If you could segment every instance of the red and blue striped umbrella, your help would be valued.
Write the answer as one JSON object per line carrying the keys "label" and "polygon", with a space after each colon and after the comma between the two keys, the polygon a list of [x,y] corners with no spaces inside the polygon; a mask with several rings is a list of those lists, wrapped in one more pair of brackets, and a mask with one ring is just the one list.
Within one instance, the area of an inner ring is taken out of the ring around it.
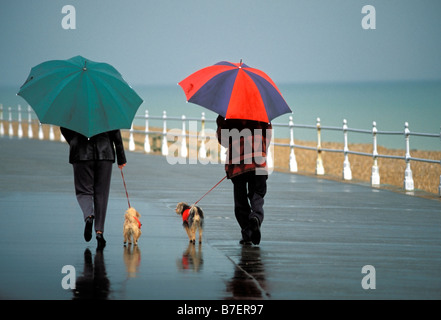
{"label": "red and blue striped umbrella", "polygon": [[184,91],[188,102],[195,103],[215,112],[227,119],[239,119],[259,121],[268,123],[277,117],[283,114],[292,112],[275,84],[267,74],[260,70],[250,67],[242,62],[236,63],[222,61],[210,66],[197,71],[178,83]]}

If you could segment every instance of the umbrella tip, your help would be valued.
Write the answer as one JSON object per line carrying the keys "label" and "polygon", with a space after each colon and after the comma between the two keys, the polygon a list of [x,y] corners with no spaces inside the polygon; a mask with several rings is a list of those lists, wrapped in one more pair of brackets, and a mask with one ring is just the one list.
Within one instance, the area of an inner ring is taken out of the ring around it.
{"label": "umbrella tip", "polygon": [[241,68],[242,64],[243,64],[242,59],[240,59],[239,68]]}

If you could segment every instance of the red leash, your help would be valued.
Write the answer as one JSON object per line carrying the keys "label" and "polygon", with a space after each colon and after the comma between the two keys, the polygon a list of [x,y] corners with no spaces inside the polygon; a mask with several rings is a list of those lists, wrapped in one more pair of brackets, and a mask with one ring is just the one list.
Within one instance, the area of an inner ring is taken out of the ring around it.
{"label": "red leash", "polygon": [[[218,186],[221,182],[227,178],[227,176],[225,176],[217,183],[208,191],[198,200],[191,206],[194,206],[199,202],[207,195]],[[129,199],[129,195],[128,194],[126,185],[122,168],[121,169],[121,174],[125,190],[128,203],[129,208],[131,207]]]}
{"label": "red leash", "polygon": [[223,180],[227,178],[227,176],[225,176],[215,185],[207,192],[197,201],[192,205],[192,207],[194,206],[200,201],[209,193],[219,185]]}
{"label": "red leash", "polygon": [[121,174],[125,190],[128,203],[128,207],[130,208],[131,207],[129,199],[129,195],[128,194],[126,185],[124,177],[122,168],[119,170],[121,170]]}
{"label": "red leash", "polygon": [[[121,173],[124,186],[125,190],[128,203],[128,207],[131,208],[130,202],[129,200],[129,196],[128,194],[126,185],[125,180],[122,169],[121,167]],[[141,223],[137,217],[135,216],[133,216],[133,217],[137,223],[139,228],[141,229],[142,224]]]}

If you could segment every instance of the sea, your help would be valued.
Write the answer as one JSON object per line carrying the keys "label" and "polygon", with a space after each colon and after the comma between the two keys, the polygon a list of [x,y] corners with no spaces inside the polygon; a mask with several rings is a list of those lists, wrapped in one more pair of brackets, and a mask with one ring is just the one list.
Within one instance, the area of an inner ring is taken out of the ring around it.
{"label": "sea", "polygon": [[[410,136],[410,149],[441,151],[440,129],[441,125],[441,80],[437,81],[400,81],[378,82],[320,83],[300,83],[278,84],[279,89],[293,112],[272,120],[275,138],[290,138],[289,130],[286,126],[291,117],[295,125],[303,125],[316,126],[318,117],[322,127],[342,127],[345,119],[349,128],[372,131],[374,120],[378,131],[391,131],[404,133],[393,135],[380,133],[377,137],[378,145],[390,148],[405,149],[404,129],[406,121],[411,132],[435,134],[439,137],[430,137]],[[141,118],[147,109],[150,117],[149,126],[162,127],[163,110],[169,119],[167,129],[183,127],[179,119],[184,115],[188,118],[201,118],[204,111],[207,130],[215,129],[216,114],[200,106],[187,102],[182,89],[176,84],[170,85],[134,85],[133,89],[145,100],[138,110],[134,125],[144,125],[145,121]],[[0,102],[3,106],[3,121],[8,120],[7,108],[19,105],[26,108],[28,103],[16,95],[20,86],[2,86],[0,90]],[[296,128],[294,130],[294,141],[317,141],[317,131],[312,128]],[[320,132],[322,141],[343,142],[343,131],[324,129]],[[348,143],[372,143],[372,134],[366,133],[348,132]]]}

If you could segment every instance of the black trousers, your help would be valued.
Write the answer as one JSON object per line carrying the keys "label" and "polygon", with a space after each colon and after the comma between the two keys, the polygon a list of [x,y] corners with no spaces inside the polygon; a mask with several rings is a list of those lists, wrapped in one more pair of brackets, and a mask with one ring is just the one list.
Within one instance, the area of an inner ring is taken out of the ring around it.
{"label": "black trousers", "polygon": [[81,161],[73,163],[74,179],[75,190],[77,199],[85,219],[89,216],[94,216],[95,220],[95,230],[104,231],[104,225],[106,216],[109,194],[113,162],[102,160],[100,161]]}
{"label": "black trousers", "polygon": [[235,216],[242,230],[242,234],[246,230],[249,225],[249,220],[254,217],[257,217],[261,225],[264,219],[264,212],[263,208],[265,195],[267,190],[267,175],[257,175],[255,171],[251,171],[239,175],[231,179],[233,183],[234,187]]}

